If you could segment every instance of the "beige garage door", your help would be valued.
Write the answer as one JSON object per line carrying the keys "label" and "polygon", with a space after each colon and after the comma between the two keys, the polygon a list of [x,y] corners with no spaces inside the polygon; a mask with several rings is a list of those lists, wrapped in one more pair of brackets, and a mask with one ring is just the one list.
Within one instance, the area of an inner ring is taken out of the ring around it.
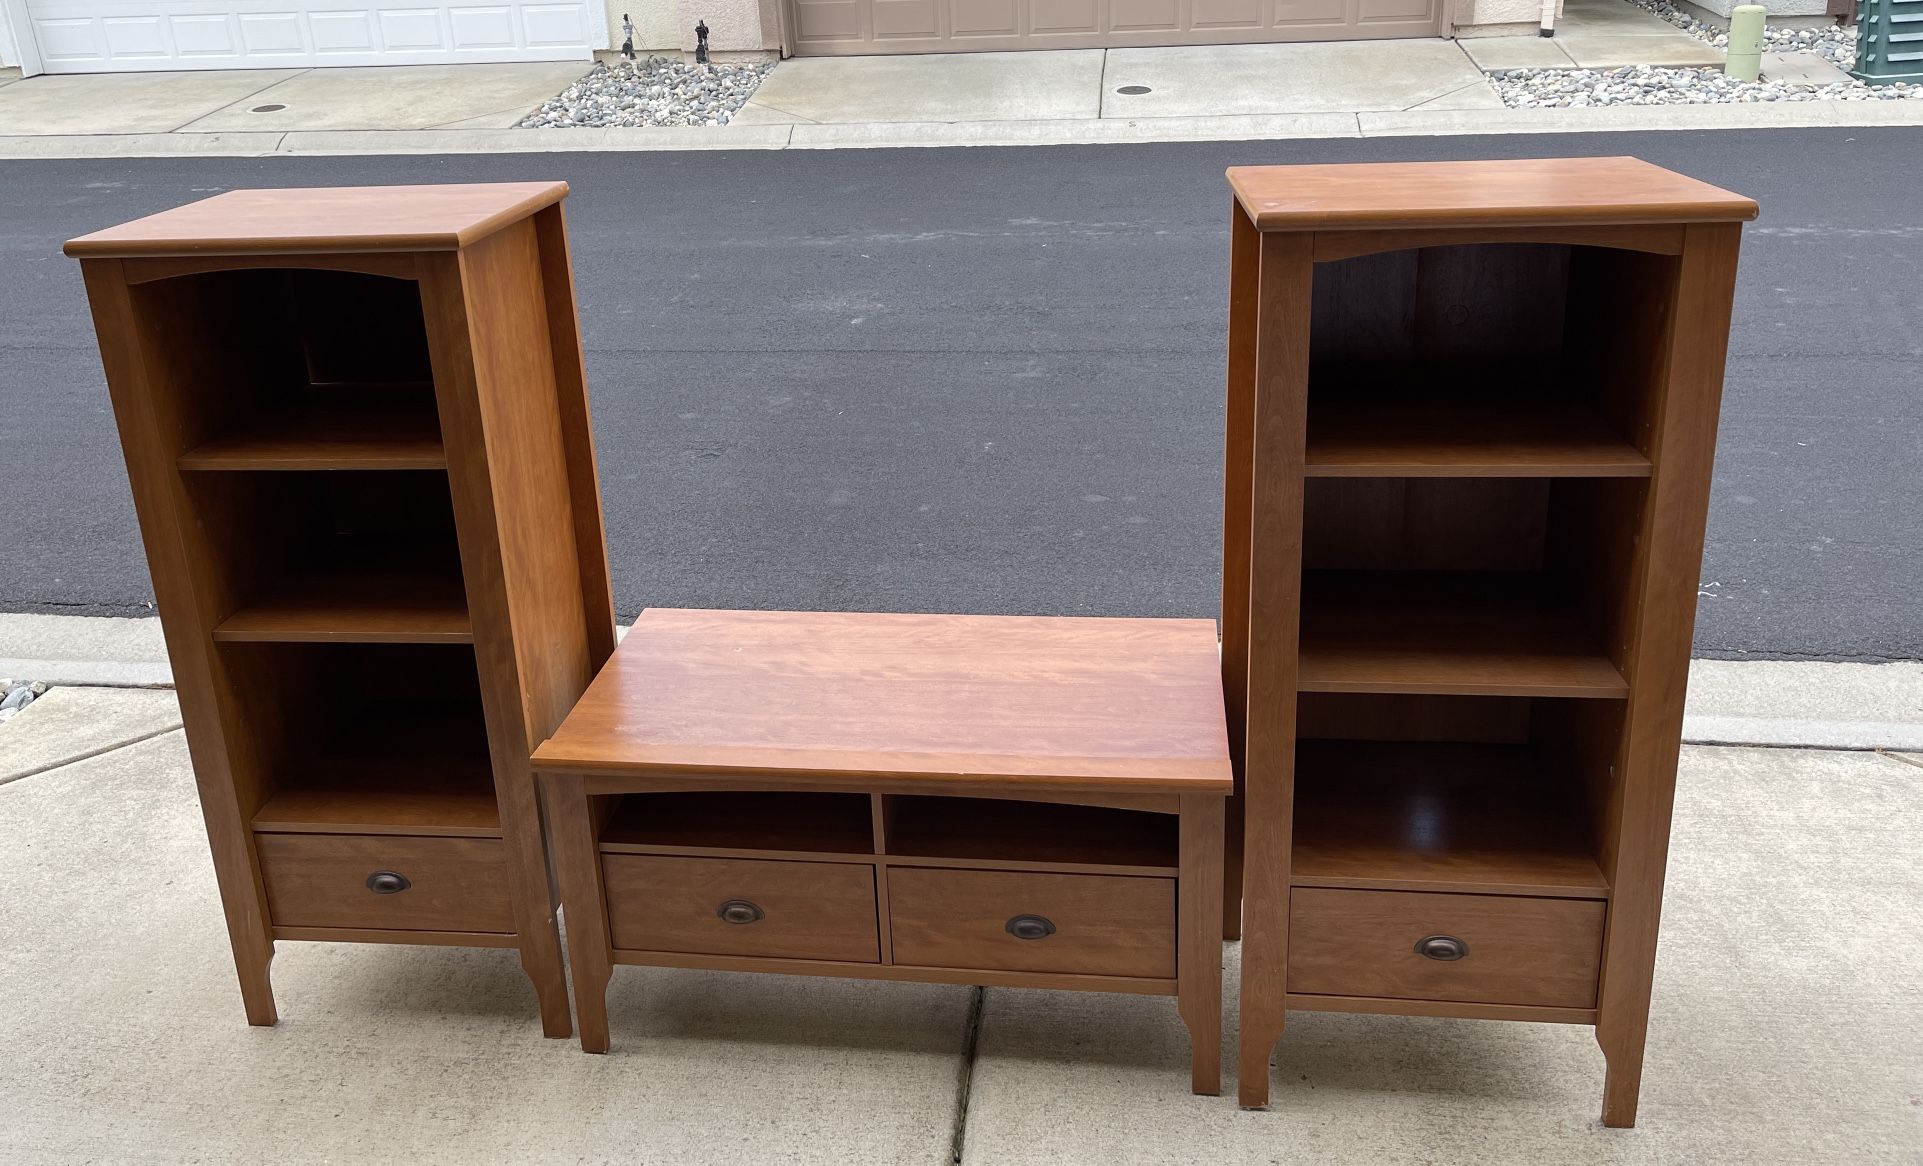
{"label": "beige garage door", "polygon": [[808,55],[865,54],[1213,44],[1440,36],[1441,0],[790,0],[796,53]]}

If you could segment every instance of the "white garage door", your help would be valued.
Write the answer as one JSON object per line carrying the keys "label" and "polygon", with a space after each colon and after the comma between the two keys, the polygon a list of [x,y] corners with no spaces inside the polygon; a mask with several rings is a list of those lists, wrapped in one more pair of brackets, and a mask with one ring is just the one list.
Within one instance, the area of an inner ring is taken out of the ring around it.
{"label": "white garage door", "polygon": [[28,28],[46,72],[61,73],[579,60],[590,60],[592,35],[601,25],[596,0],[533,0],[436,6],[390,2],[359,5],[343,0],[24,0]]}

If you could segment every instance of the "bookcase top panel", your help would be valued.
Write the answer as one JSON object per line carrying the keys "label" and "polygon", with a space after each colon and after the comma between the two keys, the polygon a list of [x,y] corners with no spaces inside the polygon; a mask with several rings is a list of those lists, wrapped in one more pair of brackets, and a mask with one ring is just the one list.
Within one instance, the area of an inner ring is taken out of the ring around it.
{"label": "bookcase top panel", "polygon": [[1233,167],[1226,172],[1236,199],[1260,229],[1284,231],[1464,227],[1599,225],[1731,221],[1755,219],[1759,209],[1755,201],[1632,157],[1581,158]]}
{"label": "bookcase top panel", "polygon": [[64,247],[66,255],[87,258],[337,252],[455,250],[561,200],[569,191],[564,181],[478,184],[235,190],[70,240]]}
{"label": "bookcase top panel", "polygon": [[748,773],[806,783],[810,777],[849,776],[1026,788],[1225,794],[1232,786],[1214,622],[1194,619],[1116,619],[649,609],[645,611],[560,729],[534,753],[537,767],[587,773]]}

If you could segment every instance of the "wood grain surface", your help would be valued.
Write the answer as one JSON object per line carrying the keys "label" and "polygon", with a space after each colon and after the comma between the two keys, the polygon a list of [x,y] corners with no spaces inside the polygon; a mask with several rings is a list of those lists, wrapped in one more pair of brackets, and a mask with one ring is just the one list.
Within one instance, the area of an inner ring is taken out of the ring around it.
{"label": "wood grain surface", "polygon": [[[879,962],[874,871],[867,865],[607,854],[602,859],[611,942],[614,948],[728,955]],[[749,901],[763,912],[761,919],[741,924],[728,922],[716,914],[724,902]]]}
{"label": "wood grain surface", "polygon": [[[909,868],[891,869],[889,906],[895,962],[899,964],[1172,979],[1176,975],[1175,880],[1063,874]],[[1012,917],[1039,914],[1055,925],[1054,933],[1038,939],[1021,939],[1005,930]]]}
{"label": "wood grain surface", "polygon": [[1630,157],[1232,167],[1227,172],[1230,186],[1258,229],[1299,231],[1475,225],[1484,226],[1579,225],[1742,221],[1757,217],[1755,201]]}
{"label": "wood grain surface", "polygon": [[[1299,888],[1291,896],[1289,987],[1297,993],[1576,1008],[1594,1007],[1605,906],[1599,901]],[[1452,936],[1466,942],[1468,955],[1453,961],[1434,960],[1415,951],[1416,942],[1434,935]]]}
{"label": "wood grain surface", "polygon": [[932,786],[976,779],[1013,785],[1105,786],[1120,789],[1225,792],[1231,787],[1214,621],[726,611],[647,609],[560,729],[535,753],[543,770],[672,774],[720,770],[805,777],[818,774],[928,779]]}
{"label": "wood grain surface", "polygon": [[313,251],[378,252],[451,251],[474,243],[506,225],[520,221],[566,197],[569,189],[564,181],[446,185],[235,190],[70,240],[63,250],[72,257],[288,254]]}

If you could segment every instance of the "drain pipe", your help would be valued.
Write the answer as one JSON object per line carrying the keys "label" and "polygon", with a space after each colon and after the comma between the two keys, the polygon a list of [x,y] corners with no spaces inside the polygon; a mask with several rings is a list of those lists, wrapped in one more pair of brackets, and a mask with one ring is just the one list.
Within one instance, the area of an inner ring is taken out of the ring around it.
{"label": "drain pipe", "polygon": [[1553,38],[1555,31],[1555,22],[1558,0],[1543,0],[1541,8],[1539,36],[1543,38]]}

